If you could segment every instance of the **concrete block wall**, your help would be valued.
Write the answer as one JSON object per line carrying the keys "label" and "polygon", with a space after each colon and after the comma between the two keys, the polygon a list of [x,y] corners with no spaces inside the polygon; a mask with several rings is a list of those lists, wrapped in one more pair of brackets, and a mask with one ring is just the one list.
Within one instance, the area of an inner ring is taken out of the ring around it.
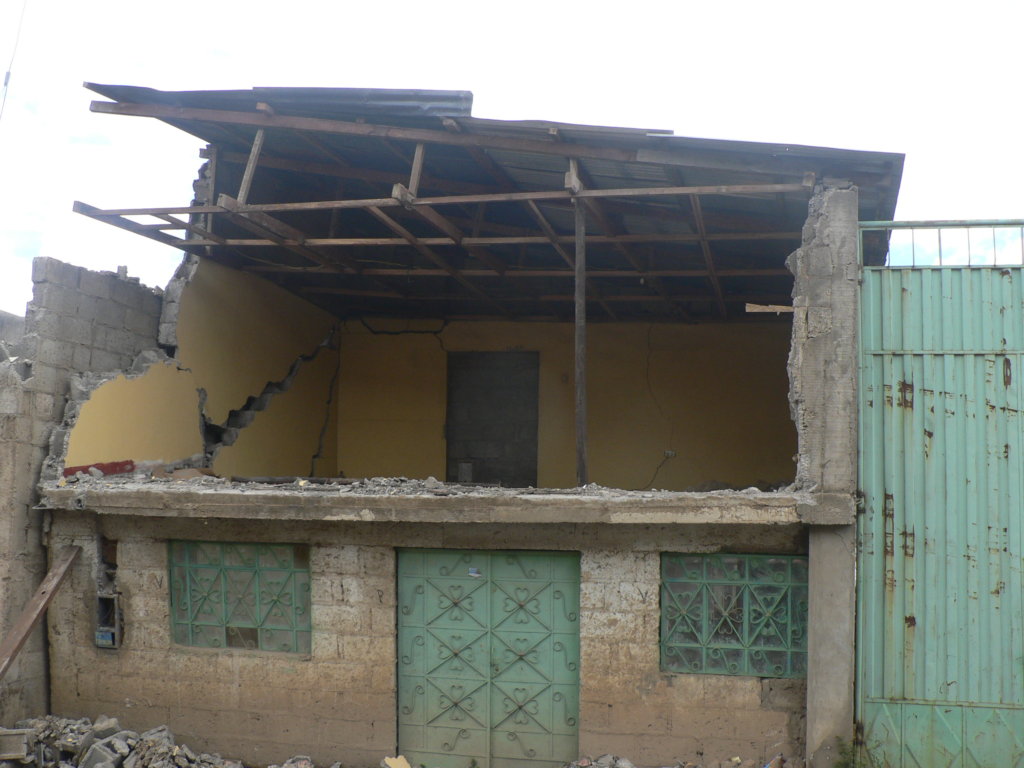
{"label": "concrete block wall", "polygon": [[[803,682],[661,673],[658,652],[660,551],[802,551],[805,538],[799,526],[753,527],[740,534],[726,526],[679,527],[535,526],[382,524],[160,519],[55,511],[51,537],[52,551],[75,542],[86,552],[48,614],[53,668],[53,711],[70,716],[115,715],[135,730],[166,722],[183,742],[259,765],[275,763],[299,752],[325,764],[338,760],[351,767],[373,766],[396,749],[396,547],[424,547],[580,550],[581,554],[581,754],[619,753],[640,765],[661,766],[689,760],[713,767],[737,755],[756,761],[781,751],[790,756],[802,754]],[[228,649],[208,650],[171,644],[166,539],[310,543],[314,645],[309,656]],[[124,646],[119,650],[97,649],[92,642],[98,533],[118,540],[118,587],[122,595],[125,619]]]}
{"label": "concrete block wall", "polygon": [[[0,634],[6,634],[45,573],[45,556],[41,542],[41,513],[32,509],[37,502],[36,489],[53,434],[63,419],[72,374],[113,370],[129,366],[139,351],[155,346],[161,299],[159,294],[133,280],[110,273],[96,273],[51,259],[36,259],[33,268],[34,293],[26,313],[22,338],[7,348],[12,358],[0,361],[0,607]],[[47,700],[46,657],[41,630],[36,632],[21,652],[16,663],[0,685],[0,725],[10,725],[17,719],[46,712]]]}
{"label": "concrete block wall", "polygon": [[660,599],[660,553],[650,551],[584,550],[581,561],[581,753],[597,755],[606,752],[627,756],[639,765],[669,765],[691,761],[707,766],[726,765],[736,756],[763,764],[780,751],[790,758],[803,753],[805,683],[801,680],[767,680],[741,676],[666,674],[659,667]]}

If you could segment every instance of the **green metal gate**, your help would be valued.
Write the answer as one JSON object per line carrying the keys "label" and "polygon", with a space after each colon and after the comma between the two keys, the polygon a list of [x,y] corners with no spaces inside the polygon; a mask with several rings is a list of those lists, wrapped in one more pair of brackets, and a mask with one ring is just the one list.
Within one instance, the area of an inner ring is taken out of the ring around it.
{"label": "green metal gate", "polygon": [[561,765],[578,757],[577,735],[579,676],[579,557],[577,553],[435,550],[402,550],[398,560],[398,694],[399,750],[413,763],[435,768],[532,768]]}
{"label": "green metal gate", "polygon": [[1024,357],[1024,275],[1018,250],[1015,267],[988,260],[988,266],[951,266],[940,250],[927,266],[864,267],[861,300],[860,473],[865,505],[861,516],[858,583],[858,717],[869,765],[899,768],[942,766],[1018,766],[1024,764],[1024,636],[1022,566],[1024,550],[1024,436],[1020,412]]}

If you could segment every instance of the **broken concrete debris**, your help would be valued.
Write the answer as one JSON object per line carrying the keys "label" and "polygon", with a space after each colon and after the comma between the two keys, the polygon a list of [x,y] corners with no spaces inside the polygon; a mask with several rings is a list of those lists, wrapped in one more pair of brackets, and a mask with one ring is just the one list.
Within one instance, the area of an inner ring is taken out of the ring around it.
{"label": "broken concrete debris", "polygon": [[[71,719],[50,715],[17,722],[17,728],[29,730],[24,758],[0,760],[0,768],[23,768],[28,765],[37,768],[246,768],[241,761],[226,759],[215,753],[197,753],[184,744],[177,744],[174,736],[166,726],[158,726],[140,733],[122,727],[117,719],[101,715],[93,722],[87,718]],[[670,768],[759,768],[803,768],[803,761],[789,761],[779,753],[764,765],[762,761],[735,757],[727,761],[698,764],[690,762],[678,763]],[[610,754],[604,754],[595,758],[583,757],[567,764],[564,768],[636,768],[635,764],[626,758]],[[297,755],[269,768],[317,768],[309,756]],[[404,756],[384,757],[380,768],[413,768]],[[343,768],[342,762],[335,762],[328,768]]]}
{"label": "broken concrete debris", "polygon": [[[188,746],[176,744],[173,734],[163,725],[140,733],[122,728],[117,719],[101,716],[93,722],[86,718],[78,720],[47,716],[18,722],[18,727],[32,729],[33,733],[29,736],[27,755],[19,760],[7,760],[0,762],[2,768],[21,768],[28,765],[38,768],[243,768],[242,762],[225,759],[216,754],[196,754]],[[303,765],[290,765],[290,760],[287,768],[307,768]]]}
{"label": "broken concrete debris", "polygon": [[[787,766],[791,768],[803,768],[803,761],[799,760],[789,761],[781,753],[776,755],[766,763],[758,759],[746,759],[736,756],[724,761],[716,760],[702,763],[682,762],[664,768],[763,768],[783,768]],[[633,762],[626,758],[610,754],[605,754],[595,758],[583,757],[568,764],[565,768],[636,768]]]}

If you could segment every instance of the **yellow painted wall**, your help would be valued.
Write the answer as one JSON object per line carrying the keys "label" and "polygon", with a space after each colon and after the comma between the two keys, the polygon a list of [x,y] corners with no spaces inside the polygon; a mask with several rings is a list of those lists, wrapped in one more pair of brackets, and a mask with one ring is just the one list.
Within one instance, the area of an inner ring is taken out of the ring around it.
{"label": "yellow painted wall", "polygon": [[193,375],[170,363],[152,365],[143,375],[131,378],[121,375],[97,388],[81,407],[78,419],[70,435],[65,466],[73,466],[123,460],[172,462],[203,452],[200,430],[199,398]]}
{"label": "yellow painted wall", "polygon": [[283,379],[298,354],[310,354],[327,335],[335,322],[332,316],[298,297],[258,277],[204,259],[181,297],[177,329],[178,348],[177,357],[183,367],[191,369],[207,392],[206,411],[213,422],[222,423],[231,409],[239,408],[250,395],[259,393],[267,382]]}
{"label": "yellow painted wall", "polygon": [[[589,328],[589,451],[592,482],[619,488],[653,487],[678,490],[719,483],[735,486],[792,480],[796,435],[788,411],[786,362],[791,335],[788,324],[732,324],[728,325],[596,324]],[[567,487],[575,484],[572,355],[572,326],[567,324],[453,323],[439,334],[377,335],[352,322],[345,325],[342,341],[339,389],[338,463],[346,476],[400,475],[445,477],[446,351],[532,350],[540,354],[538,461],[538,484],[543,487]],[[425,330],[432,325],[380,320],[371,323],[376,330]],[[677,452],[660,467],[666,450]]]}
{"label": "yellow painted wall", "polygon": [[[327,403],[331,396],[332,376],[338,364],[338,354],[332,350],[322,350],[321,354],[300,369],[288,391],[276,397],[267,410],[257,413],[252,423],[240,432],[236,443],[221,448],[213,464],[214,471],[221,476],[304,476],[315,475],[333,476],[336,472],[336,439],[333,427],[337,410],[327,413]],[[328,430],[324,437],[325,456],[314,468],[311,463],[326,423]]]}
{"label": "yellow painted wall", "polygon": [[[262,279],[204,260],[182,293],[177,326],[177,360],[182,369],[173,379],[157,365],[143,376],[124,383],[121,378],[103,385],[92,394],[71,434],[70,465],[121,459],[161,459],[171,463],[202,451],[197,389],[206,392],[205,413],[213,423],[223,424],[231,410],[242,408],[250,396],[259,396],[268,382],[283,380],[298,356],[318,353],[314,360],[304,363],[289,389],[275,396],[242,433],[234,445],[223,448],[215,458],[214,468],[218,473],[241,475],[308,475],[326,420],[325,449],[315,468],[316,475],[336,475],[336,406],[330,399],[337,370],[338,352],[318,346],[327,338],[336,321],[331,315]],[[128,391],[132,398],[128,409],[125,404]]]}

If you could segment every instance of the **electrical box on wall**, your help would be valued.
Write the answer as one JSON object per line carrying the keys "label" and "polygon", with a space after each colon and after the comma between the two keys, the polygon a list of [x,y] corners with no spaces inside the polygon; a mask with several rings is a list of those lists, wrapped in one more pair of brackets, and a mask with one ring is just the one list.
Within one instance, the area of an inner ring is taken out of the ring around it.
{"label": "electrical box on wall", "polygon": [[116,594],[105,595],[97,594],[97,620],[94,643],[99,648],[119,648],[122,640],[122,619],[120,601],[120,596]]}

